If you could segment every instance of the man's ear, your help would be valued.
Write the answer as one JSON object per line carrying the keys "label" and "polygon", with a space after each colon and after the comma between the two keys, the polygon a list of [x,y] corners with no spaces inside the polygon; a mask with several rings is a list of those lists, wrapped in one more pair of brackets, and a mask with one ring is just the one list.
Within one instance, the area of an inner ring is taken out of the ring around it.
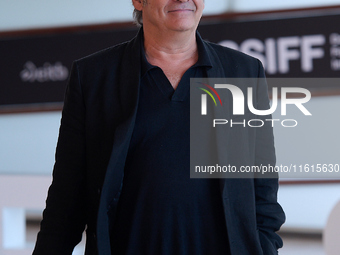
{"label": "man's ear", "polygon": [[143,0],[132,0],[134,8],[139,11],[142,11],[143,7]]}

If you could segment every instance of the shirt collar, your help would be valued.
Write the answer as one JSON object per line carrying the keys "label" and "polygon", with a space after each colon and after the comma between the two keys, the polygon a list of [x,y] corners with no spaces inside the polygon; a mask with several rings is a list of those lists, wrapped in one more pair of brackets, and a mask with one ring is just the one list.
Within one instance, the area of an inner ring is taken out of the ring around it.
{"label": "shirt collar", "polygon": [[193,66],[200,66],[209,67],[209,68],[213,67],[212,63],[205,46],[203,40],[197,30],[196,33],[196,38],[198,51],[199,57],[197,63]]}
{"label": "shirt collar", "polygon": [[147,61],[145,52],[144,43],[144,37],[142,33],[141,40],[141,77],[142,77],[150,70],[157,67],[152,65]]}
{"label": "shirt collar", "polygon": [[[210,69],[212,67],[212,63],[204,44],[203,40],[198,32],[196,32],[196,37],[198,52],[198,61],[192,66],[195,67],[205,67]],[[142,77],[150,70],[154,68],[157,68],[157,66],[154,66],[149,63],[146,58],[144,44],[144,39],[143,34],[142,32],[141,39],[141,73]]]}

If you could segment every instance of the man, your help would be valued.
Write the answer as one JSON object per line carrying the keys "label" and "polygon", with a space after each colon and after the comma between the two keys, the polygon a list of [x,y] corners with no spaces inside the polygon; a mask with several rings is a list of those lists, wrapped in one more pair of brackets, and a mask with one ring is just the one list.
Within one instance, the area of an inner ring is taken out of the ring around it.
{"label": "man", "polygon": [[[81,239],[82,233],[86,226],[86,254],[152,255],[211,254],[217,255],[228,254],[238,255],[277,254],[277,249],[282,246],[282,241],[276,233],[284,221],[284,214],[277,202],[278,179],[189,179],[189,77],[259,77],[263,75],[263,69],[257,60],[238,52],[205,42],[199,36],[196,31],[204,6],[204,0],[177,1],[173,0],[132,0],[137,13],[142,13],[143,25],[136,38],[131,41],[105,50],[75,62],[69,80],[62,117],[52,184],[50,188],[34,254],[62,255],[71,254],[74,247]],[[262,146],[261,152],[257,152],[258,158],[272,164],[275,160],[272,134],[270,129],[268,133],[258,138],[256,146]],[[263,88],[259,89],[261,104],[268,106],[268,97]]]}

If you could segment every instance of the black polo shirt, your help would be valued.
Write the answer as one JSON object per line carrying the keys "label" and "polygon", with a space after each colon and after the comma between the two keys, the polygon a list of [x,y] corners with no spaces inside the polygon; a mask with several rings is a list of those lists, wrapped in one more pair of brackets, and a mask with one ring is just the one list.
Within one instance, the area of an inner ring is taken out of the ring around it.
{"label": "black polo shirt", "polygon": [[211,68],[211,62],[198,35],[197,40],[199,56],[198,62],[185,72],[175,91],[160,67],[152,66],[146,59],[143,45],[141,52],[141,73],[140,96],[135,125],[127,157],[122,191],[118,205],[114,227],[111,231],[111,248],[114,255],[213,255],[225,255],[230,254],[226,227],[218,180],[212,179],[190,179],[189,165],[190,153],[190,140],[189,129],[190,111],[189,93],[191,77],[205,77],[207,68]]}

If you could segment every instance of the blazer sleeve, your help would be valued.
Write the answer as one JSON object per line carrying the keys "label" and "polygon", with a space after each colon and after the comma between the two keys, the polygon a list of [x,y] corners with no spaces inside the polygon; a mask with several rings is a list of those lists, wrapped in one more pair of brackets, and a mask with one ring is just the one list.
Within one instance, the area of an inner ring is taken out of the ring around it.
{"label": "blazer sleeve", "polygon": [[[262,249],[264,255],[278,254],[277,250],[283,246],[282,238],[276,233],[280,228],[285,221],[285,215],[283,210],[277,201],[278,183],[278,173],[272,173],[264,178],[254,178],[257,227]],[[266,125],[256,130],[255,164],[258,165],[275,166],[276,162],[273,131],[271,122],[266,122]],[[265,77],[264,70],[260,61],[258,61],[259,69],[259,79],[257,91],[257,109],[262,110],[269,109],[269,104],[268,89]],[[262,119],[271,119],[271,115],[261,116]]]}
{"label": "blazer sleeve", "polygon": [[81,241],[82,233],[84,231],[86,218],[85,201],[85,138],[85,108],[78,70],[77,63],[73,63],[72,69],[65,95],[65,100],[63,109],[58,141],[56,150],[55,161],[53,172],[53,180],[49,189],[40,230],[38,234],[36,244],[32,255],[64,255],[71,254],[75,246]]}

